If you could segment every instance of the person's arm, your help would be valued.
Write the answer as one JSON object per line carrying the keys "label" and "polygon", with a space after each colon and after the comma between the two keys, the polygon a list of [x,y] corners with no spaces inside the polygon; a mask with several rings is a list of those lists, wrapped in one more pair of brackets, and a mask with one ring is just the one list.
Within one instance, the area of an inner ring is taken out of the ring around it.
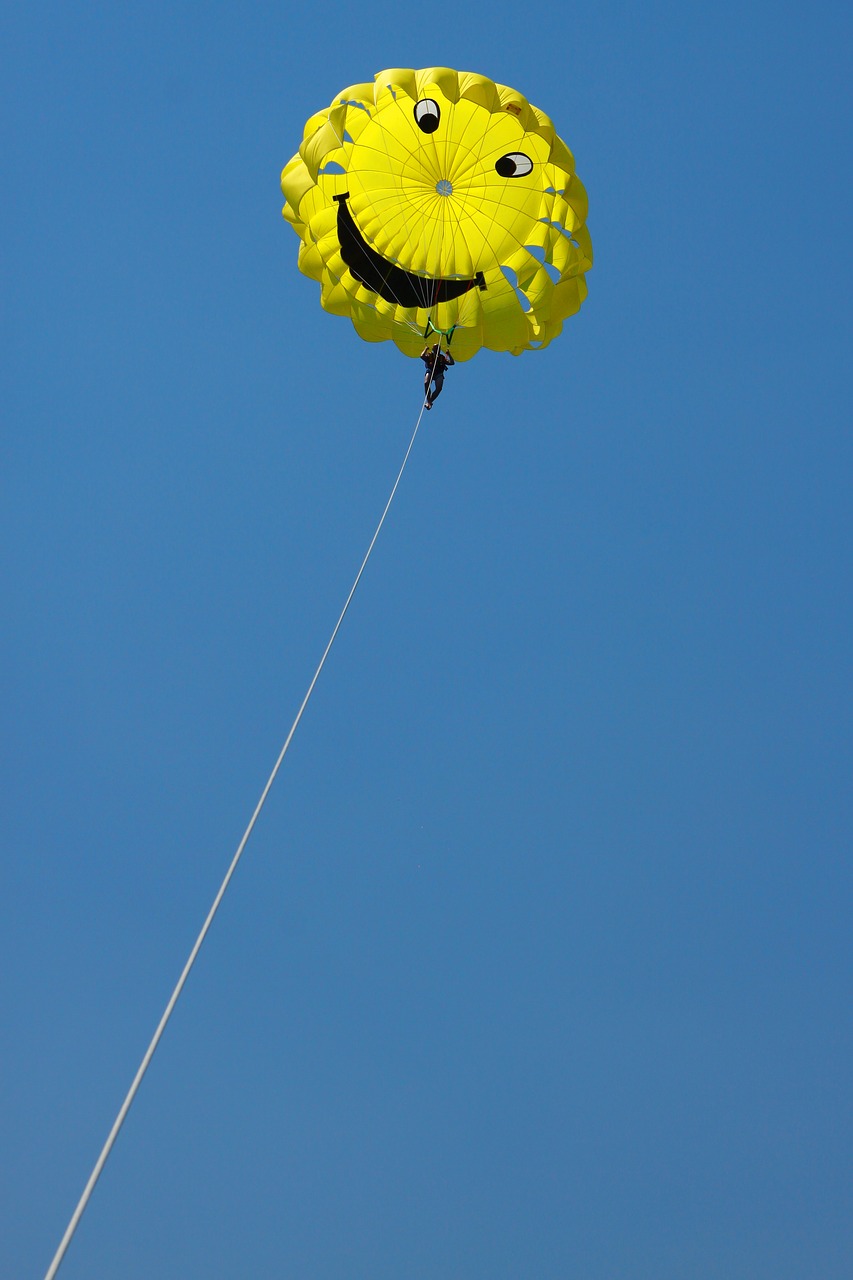
{"label": "person's arm", "polygon": [[449,350],[445,354],[449,366],[452,366],[456,363]]}

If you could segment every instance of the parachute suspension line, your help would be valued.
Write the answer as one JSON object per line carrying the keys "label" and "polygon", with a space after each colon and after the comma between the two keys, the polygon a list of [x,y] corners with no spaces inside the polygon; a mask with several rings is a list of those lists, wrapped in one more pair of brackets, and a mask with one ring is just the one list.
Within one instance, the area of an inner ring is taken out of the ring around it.
{"label": "parachute suspension line", "polygon": [[128,1092],[45,1276],[45,1280],[53,1280],[58,1270],[146,1072],[239,862],[280,768],[352,601],[392,504],[413,448],[423,417],[425,405],[424,401],[396,478],[372,538],[337,621],[282,748],[224,878]]}

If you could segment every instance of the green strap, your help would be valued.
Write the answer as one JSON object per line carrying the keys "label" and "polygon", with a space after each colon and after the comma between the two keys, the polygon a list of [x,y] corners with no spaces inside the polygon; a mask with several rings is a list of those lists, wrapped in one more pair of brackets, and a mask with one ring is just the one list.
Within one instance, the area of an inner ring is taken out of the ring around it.
{"label": "green strap", "polygon": [[448,348],[451,343],[453,333],[458,326],[454,324],[449,329],[445,330],[438,327],[434,324],[431,318],[428,318],[423,337],[427,338],[431,332],[446,337]]}

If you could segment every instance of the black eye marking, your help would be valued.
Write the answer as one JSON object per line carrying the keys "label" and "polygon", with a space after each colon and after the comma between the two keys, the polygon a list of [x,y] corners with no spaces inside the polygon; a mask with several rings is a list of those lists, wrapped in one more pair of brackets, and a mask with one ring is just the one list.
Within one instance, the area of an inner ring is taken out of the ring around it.
{"label": "black eye marking", "polygon": [[507,178],[525,176],[533,170],[533,161],[525,153],[509,153],[499,158],[495,164],[495,169],[500,176]]}
{"label": "black eye marking", "polygon": [[422,99],[414,106],[414,114],[416,122],[421,131],[429,134],[435,132],[439,125],[440,111],[438,104],[432,99]]}

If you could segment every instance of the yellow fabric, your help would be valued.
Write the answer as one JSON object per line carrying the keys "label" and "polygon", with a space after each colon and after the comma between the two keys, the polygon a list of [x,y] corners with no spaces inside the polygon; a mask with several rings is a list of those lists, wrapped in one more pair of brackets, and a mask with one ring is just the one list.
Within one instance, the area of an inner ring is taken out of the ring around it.
{"label": "yellow fabric", "polygon": [[369,342],[392,340],[409,357],[420,354],[428,326],[452,334],[452,355],[466,361],[482,347],[515,353],[549,344],[586,296],[585,272],[592,266],[592,245],[585,225],[588,197],[574,170],[574,159],[547,116],[515,91],[477,74],[434,68],[419,70],[390,69],[377,74],[374,83],[351,86],[307,122],[300,150],[282,171],[283,213],[300,237],[299,268],[321,284],[321,305],[333,314],[349,316],[359,335]]}

